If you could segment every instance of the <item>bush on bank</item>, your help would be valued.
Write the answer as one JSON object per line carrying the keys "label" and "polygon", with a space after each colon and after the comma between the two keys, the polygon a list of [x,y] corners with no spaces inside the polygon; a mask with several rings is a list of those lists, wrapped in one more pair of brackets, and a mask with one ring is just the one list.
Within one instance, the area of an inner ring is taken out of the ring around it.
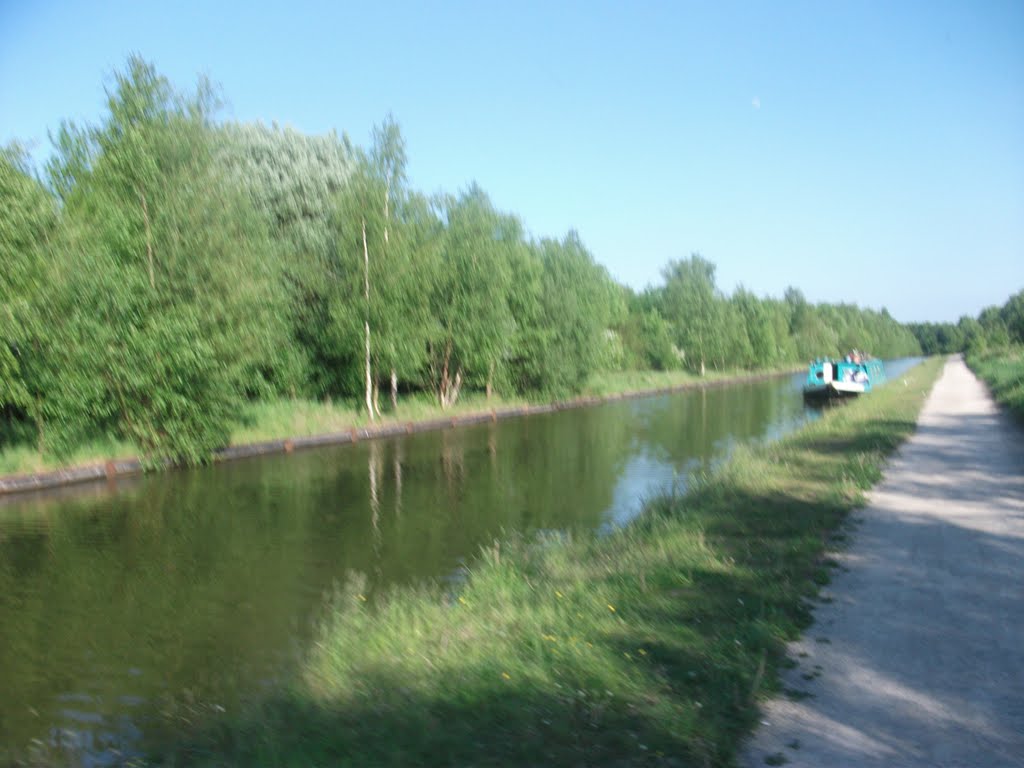
{"label": "bush on bank", "polygon": [[969,354],[966,360],[968,364],[989,386],[995,399],[1012,411],[1019,420],[1024,421],[1024,346],[1012,346],[990,351]]}

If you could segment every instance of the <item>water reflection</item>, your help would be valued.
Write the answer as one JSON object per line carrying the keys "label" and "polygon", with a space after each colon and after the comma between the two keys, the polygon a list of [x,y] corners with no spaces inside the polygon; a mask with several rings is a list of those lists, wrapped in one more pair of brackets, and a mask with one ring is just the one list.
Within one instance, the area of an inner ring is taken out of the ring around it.
{"label": "water reflection", "polygon": [[626,522],[639,510],[642,498],[675,484],[682,491],[688,476],[721,460],[738,442],[774,439],[810,417],[800,398],[800,377],[699,390],[433,433],[425,433],[133,479],[112,492],[101,487],[4,503],[0,514],[0,763],[37,756],[38,761],[101,765],[175,735],[295,674],[326,596],[353,570],[366,575],[368,595],[387,586],[449,575],[504,532],[601,528]]}

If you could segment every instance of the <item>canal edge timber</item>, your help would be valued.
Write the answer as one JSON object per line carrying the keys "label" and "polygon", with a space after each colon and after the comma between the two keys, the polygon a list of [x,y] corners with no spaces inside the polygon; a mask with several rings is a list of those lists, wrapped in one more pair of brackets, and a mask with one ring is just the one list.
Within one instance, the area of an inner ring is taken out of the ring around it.
{"label": "canal edge timber", "polygon": [[[308,436],[283,438],[229,446],[213,451],[212,464],[282,453],[289,454],[297,450],[356,443],[362,440],[370,440],[479,424],[519,417],[545,414],[597,405],[610,402],[669,394],[690,390],[719,388],[741,383],[764,381],[791,375],[803,369],[795,369],[726,377],[709,381],[694,380],[667,387],[632,390],[609,394],[584,396],[542,404],[510,406],[471,412],[455,416],[393,422],[376,426],[353,427],[347,430]],[[103,482],[111,483],[118,478],[141,474],[154,465],[136,457],[121,457],[48,471],[0,476],[0,499],[81,484]],[[163,461],[162,466],[168,469],[180,468],[173,461]]]}

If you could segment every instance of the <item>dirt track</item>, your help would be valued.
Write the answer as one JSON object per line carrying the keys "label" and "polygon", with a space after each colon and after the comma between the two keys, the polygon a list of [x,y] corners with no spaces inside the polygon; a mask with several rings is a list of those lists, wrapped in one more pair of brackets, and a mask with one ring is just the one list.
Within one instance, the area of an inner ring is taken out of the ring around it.
{"label": "dirt track", "polygon": [[959,358],[950,360],[922,410],[917,431],[890,464],[881,483],[870,493],[849,549],[835,557],[842,565],[815,614],[816,622],[789,653],[800,665],[786,673],[787,697],[772,702],[763,714],[763,722],[739,761],[750,768],[773,764],[826,768],[852,766],[967,767],[1024,766],[1024,432],[996,408],[987,392]]}

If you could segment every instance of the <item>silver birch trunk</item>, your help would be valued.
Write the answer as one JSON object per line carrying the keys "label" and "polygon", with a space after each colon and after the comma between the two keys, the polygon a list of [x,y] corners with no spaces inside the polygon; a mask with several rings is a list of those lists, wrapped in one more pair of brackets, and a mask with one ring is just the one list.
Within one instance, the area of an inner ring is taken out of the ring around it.
{"label": "silver birch trunk", "polygon": [[362,237],[364,249],[364,287],[365,309],[366,313],[364,321],[365,335],[365,364],[366,404],[371,422],[375,417],[372,396],[371,353],[371,335],[369,321],[369,264],[365,217],[362,221]]}

